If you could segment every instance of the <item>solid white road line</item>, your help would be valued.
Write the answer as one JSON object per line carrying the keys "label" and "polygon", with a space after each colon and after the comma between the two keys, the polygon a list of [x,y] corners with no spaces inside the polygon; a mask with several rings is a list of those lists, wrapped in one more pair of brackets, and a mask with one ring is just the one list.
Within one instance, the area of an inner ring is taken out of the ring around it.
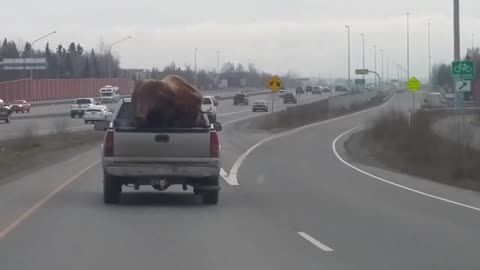
{"label": "solid white road line", "polygon": [[332,143],[332,149],[337,159],[347,166],[361,173],[379,181],[395,186],[402,189],[406,190],[431,198],[435,199],[452,204],[458,206],[470,209],[476,211],[480,212],[480,208],[462,203],[437,196],[424,192],[402,185],[393,182],[367,172],[349,163],[342,158],[338,153],[336,147],[337,143],[341,138],[349,133],[362,127],[361,125],[346,131],[338,136]]}
{"label": "solid white road line", "polygon": [[320,242],[311,236],[304,232],[298,232],[299,235],[308,241],[315,246],[322,250],[326,252],[332,252],[333,250],[333,249]]}

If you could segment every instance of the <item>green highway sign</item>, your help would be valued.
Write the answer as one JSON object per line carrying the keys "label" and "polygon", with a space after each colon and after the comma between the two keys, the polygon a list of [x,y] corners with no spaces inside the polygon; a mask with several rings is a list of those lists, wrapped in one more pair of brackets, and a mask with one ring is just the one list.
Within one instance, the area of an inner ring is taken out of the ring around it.
{"label": "green highway sign", "polygon": [[462,81],[467,80],[473,80],[474,78],[474,66],[472,61],[455,61],[453,62],[452,63],[452,68],[451,70],[453,79]]}
{"label": "green highway sign", "polygon": [[369,71],[368,69],[356,69],[356,75],[368,75]]}
{"label": "green highway sign", "polygon": [[364,79],[355,79],[355,84],[358,85],[365,85],[365,81],[367,80]]}

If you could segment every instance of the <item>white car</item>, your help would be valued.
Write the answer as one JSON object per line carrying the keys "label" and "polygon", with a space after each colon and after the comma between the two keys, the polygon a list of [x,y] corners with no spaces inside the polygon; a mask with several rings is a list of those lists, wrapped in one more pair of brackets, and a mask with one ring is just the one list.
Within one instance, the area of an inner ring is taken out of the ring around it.
{"label": "white car", "polygon": [[97,121],[110,121],[112,118],[113,112],[106,106],[102,105],[98,105],[96,106],[92,106],[89,108],[85,110],[84,119],[85,124],[89,123],[93,123]]}
{"label": "white car", "polygon": [[201,108],[203,112],[207,113],[208,117],[210,122],[215,122],[216,120],[216,107],[218,104],[218,103],[214,96],[203,96],[203,100]]}
{"label": "white car", "polygon": [[284,89],[278,91],[279,98],[280,97],[282,97],[287,93],[286,90],[282,90]]}

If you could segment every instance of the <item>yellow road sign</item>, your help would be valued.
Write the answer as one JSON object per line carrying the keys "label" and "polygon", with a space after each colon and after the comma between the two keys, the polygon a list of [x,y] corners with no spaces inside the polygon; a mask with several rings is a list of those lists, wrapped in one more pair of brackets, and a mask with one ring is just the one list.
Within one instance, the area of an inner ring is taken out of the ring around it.
{"label": "yellow road sign", "polygon": [[415,92],[422,87],[421,83],[416,77],[412,77],[409,81],[407,81],[406,85],[409,90],[410,91],[414,93]]}
{"label": "yellow road sign", "polygon": [[281,79],[277,76],[273,76],[270,80],[269,79],[268,86],[273,93],[275,93],[282,88],[283,83],[282,83]]}

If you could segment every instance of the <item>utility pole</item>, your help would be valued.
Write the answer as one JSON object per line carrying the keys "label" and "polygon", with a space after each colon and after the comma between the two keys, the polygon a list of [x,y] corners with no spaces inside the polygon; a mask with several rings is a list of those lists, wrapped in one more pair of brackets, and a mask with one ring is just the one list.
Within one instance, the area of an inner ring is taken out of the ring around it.
{"label": "utility pole", "polygon": [[460,61],[460,31],[459,12],[459,0],[454,0],[454,60],[456,61]]}
{"label": "utility pole", "polygon": [[475,52],[474,54],[475,50],[474,48],[475,44],[475,35],[476,34],[472,33],[472,61],[475,61]]}
{"label": "utility pole", "polygon": [[351,85],[351,59],[350,42],[350,26],[346,25],[345,26],[347,29],[348,39],[347,37],[348,45],[348,86],[350,89]]}

